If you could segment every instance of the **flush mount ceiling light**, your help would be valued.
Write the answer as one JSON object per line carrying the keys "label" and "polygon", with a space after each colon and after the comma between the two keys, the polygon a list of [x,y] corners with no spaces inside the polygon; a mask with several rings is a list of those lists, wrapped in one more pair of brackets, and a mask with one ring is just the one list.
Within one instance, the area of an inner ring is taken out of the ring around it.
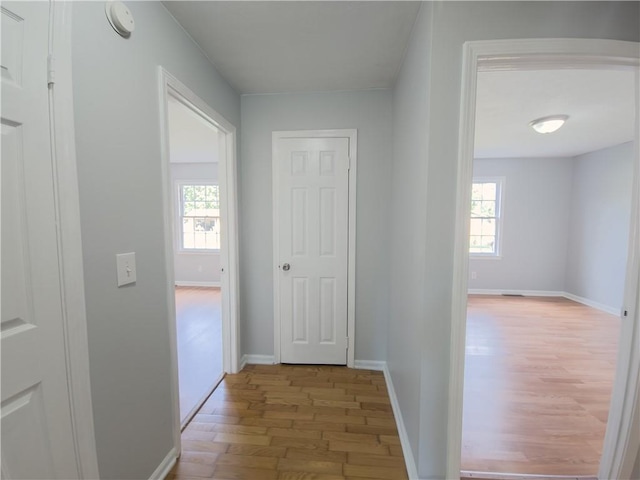
{"label": "flush mount ceiling light", "polygon": [[568,118],[568,115],[554,115],[540,118],[532,121],[529,124],[535,131],[542,134],[554,132],[561,128]]}

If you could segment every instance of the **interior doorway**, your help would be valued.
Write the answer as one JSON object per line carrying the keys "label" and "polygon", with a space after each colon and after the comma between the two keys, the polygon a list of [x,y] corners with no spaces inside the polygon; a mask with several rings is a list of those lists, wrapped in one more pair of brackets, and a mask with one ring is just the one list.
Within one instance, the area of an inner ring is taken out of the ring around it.
{"label": "interior doorway", "polygon": [[[462,471],[516,474],[595,476],[598,472],[615,374],[627,259],[633,166],[635,76],[632,70],[578,69],[479,72],[476,93],[476,127],[471,195],[469,271],[463,425]],[[536,118],[558,113],[567,114],[566,124],[553,133],[538,133],[529,123]]]}
{"label": "interior doorway", "polygon": [[176,324],[181,427],[185,426],[223,377],[222,308],[220,285],[221,273],[220,257],[221,241],[219,168],[221,132],[216,126],[183,103],[175,95],[168,95],[169,150],[170,174],[173,194],[174,268],[176,291]]}
{"label": "interior doorway", "polygon": [[[451,396],[455,405],[450,408],[449,427],[449,449],[447,475],[453,477],[459,475],[462,425],[462,403],[464,384],[464,362],[469,274],[469,244],[472,183],[475,131],[476,85],[480,71],[523,70],[569,68],[632,69],[636,86],[638,79],[637,69],[639,62],[638,43],[597,40],[540,39],[481,42],[470,42],[465,45],[461,116],[457,219],[456,224],[456,246],[454,260],[454,290],[452,310],[452,347]],[[635,361],[638,345],[632,340],[638,324],[637,302],[638,298],[638,140],[638,96],[634,99],[634,137],[632,141],[631,204],[628,250],[624,267],[624,284],[619,314],[620,330],[615,379],[607,420],[606,431],[597,478],[627,478],[633,465],[638,446],[636,437],[630,434],[632,420],[636,414],[638,366]]]}
{"label": "interior doorway", "polygon": [[199,409],[226,373],[236,373],[239,365],[237,320],[238,258],[236,180],[236,150],[235,127],[164,69],[159,68],[164,203],[166,266],[168,274],[167,297],[170,315],[174,418],[174,439],[176,451],[180,452],[180,432]]}

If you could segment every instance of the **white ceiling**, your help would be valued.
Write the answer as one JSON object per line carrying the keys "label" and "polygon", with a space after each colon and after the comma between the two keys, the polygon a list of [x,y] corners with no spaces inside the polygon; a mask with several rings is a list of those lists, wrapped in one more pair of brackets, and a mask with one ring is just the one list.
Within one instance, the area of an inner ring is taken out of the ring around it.
{"label": "white ceiling", "polygon": [[[218,70],[240,94],[353,90],[393,87],[400,68],[420,2],[390,1],[296,1],[172,1],[163,4],[200,46]],[[479,74],[478,85],[475,152],[477,158],[572,156],[633,140],[635,122],[634,97],[637,86],[632,72],[617,70],[567,70],[483,72]],[[571,118],[557,133],[544,135],[534,132],[528,125],[533,119],[554,114],[567,114]]]}
{"label": "white ceiling", "polygon": [[218,139],[218,130],[189,108],[184,105],[169,94],[168,101],[169,139],[170,147],[170,163],[205,163],[218,162],[219,158],[218,150],[219,146]]}
{"label": "white ceiling", "polygon": [[[633,71],[624,70],[548,70],[544,71],[514,71],[482,72],[478,74],[475,145],[475,158],[532,157],[565,157],[574,156],[633,140],[635,128],[634,94],[638,89]],[[538,134],[528,125],[532,120],[555,114],[566,114],[570,117],[561,129],[551,134]]]}
{"label": "white ceiling", "polygon": [[200,46],[221,74],[240,94],[350,90],[393,87],[413,25],[421,2],[376,1],[362,2],[340,1],[259,2],[243,1],[175,1],[162,3]]}

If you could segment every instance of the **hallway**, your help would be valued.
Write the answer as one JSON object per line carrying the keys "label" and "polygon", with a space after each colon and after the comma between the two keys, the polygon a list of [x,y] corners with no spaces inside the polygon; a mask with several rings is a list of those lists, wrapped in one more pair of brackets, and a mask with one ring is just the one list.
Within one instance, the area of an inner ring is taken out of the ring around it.
{"label": "hallway", "polygon": [[275,480],[368,478],[398,480],[407,479],[402,450],[382,372],[328,366],[265,365],[246,365],[242,372],[225,378],[182,434],[182,455],[168,478],[178,480],[206,477],[257,480]]}

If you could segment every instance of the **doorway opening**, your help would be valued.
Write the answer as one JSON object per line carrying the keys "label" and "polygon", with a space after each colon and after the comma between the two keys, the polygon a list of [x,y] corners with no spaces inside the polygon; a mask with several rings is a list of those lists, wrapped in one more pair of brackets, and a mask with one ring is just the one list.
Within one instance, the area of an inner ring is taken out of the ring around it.
{"label": "doorway opening", "polygon": [[[449,450],[447,466],[447,477],[459,476],[461,469],[463,411],[465,340],[477,334],[471,321],[467,325],[467,311],[471,317],[479,312],[474,298],[467,303],[468,288],[484,270],[470,268],[469,247],[493,249],[493,257],[499,257],[504,253],[499,239],[477,238],[475,244],[469,240],[477,226],[471,226],[472,200],[485,201],[472,193],[474,173],[473,159],[476,128],[477,87],[480,74],[487,72],[511,71],[515,72],[560,69],[631,70],[633,86],[638,84],[638,44],[599,40],[542,39],[482,42],[469,42],[465,46],[461,111],[456,230],[456,246],[454,260],[454,289],[452,309],[451,400],[449,423]],[[609,410],[596,412],[593,417],[607,424],[603,442],[602,431],[598,440],[591,439],[590,448],[603,450],[592,475],[601,478],[623,478],[630,473],[638,446],[630,430],[636,412],[638,365],[633,359],[637,354],[638,345],[632,339],[638,327],[637,301],[638,297],[638,144],[638,100],[636,87],[633,102],[633,137],[627,141],[629,170],[626,174],[629,185],[627,202],[628,248],[622,252],[623,259],[618,280],[621,285],[616,310],[619,318],[607,319],[619,323],[618,352],[611,355],[617,365]],[[556,297],[564,296],[564,286],[550,291],[542,291],[543,296],[554,293],[556,298],[520,297],[499,298],[500,302],[532,302],[546,309],[550,305],[570,301]],[[527,425],[521,422],[510,434],[509,442],[513,445],[527,438]],[[588,306],[571,303],[574,313],[579,309],[586,309],[576,314],[579,326],[583,327],[592,312]],[[554,383],[553,375],[547,375],[545,380],[538,378],[538,388],[531,393],[544,399],[543,387]],[[496,288],[493,293],[512,295],[532,294],[531,289],[517,288],[510,289]],[[561,408],[588,411],[577,403],[560,406],[555,413],[559,419],[569,417]],[[528,416],[529,426],[538,427],[542,419]],[[566,370],[585,368],[584,357]],[[494,391],[496,402],[509,401],[503,393]],[[615,329],[605,328],[615,349]],[[550,409],[558,399],[551,394],[546,400]],[[512,421],[513,411],[507,410],[501,420]],[[574,333],[569,328],[555,333],[557,337]],[[489,469],[504,474],[532,472]],[[509,178],[503,200],[510,202]],[[499,235],[488,228],[478,236]],[[527,455],[521,452],[524,464],[537,453]],[[486,445],[490,449],[499,453],[500,445]],[[579,386],[570,382],[566,388],[580,390]],[[533,310],[535,306],[521,306],[520,310]],[[540,472],[541,476],[566,472]],[[585,391],[582,397],[586,399],[594,393]],[[571,299],[586,303],[577,294]],[[550,356],[569,353],[556,350]],[[524,375],[528,372],[521,371],[510,375]],[[482,296],[479,303],[491,301]],[[525,361],[524,368],[531,367],[531,362]],[[519,354],[525,358],[527,353],[520,350]],[[486,258],[483,262],[500,261]],[[594,337],[593,341],[597,346],[599,338]],[[486,343],[486,349],[495,347]],[[573,168],[580,162],[574,160]],[[501,464],[499,457],[494,463]]]}
{"label": "doorway opening", "polygon": [[173,193],[174,269],[176,292],[176,324],[181,428],[185,426],[223,377],[222,317],[220,249],[221,243],[219,171],[219,148],[221,133],[217,127],[170,94],[168,98],[169,151],[170,173]]}
{"label": "doorway opening", "polygon": [[[478,72],[476,95],[476,122],[471,199],[469,276],[463,422],[462,471],[552,475],[596,476],[598,471],[614,379],[627,260],[633,163],[635,72],[607,69],[549,69],[543,70]],[[565,125],[554,134],[540,134],[530,127],[530,121],[560,109],[569,116]]]}
{"label": "doorway opening", "polygon": [[167,297],[170,315],[174,418],[174,439],[176,451],[180,452],[180,433],[214,390],[226,373],[237,373],[238,367],[237,293],[238,285],[235,130],[233,126],[169,73],[159,68],[163,156],[162,163],[164,198],[166,265],[168,274]]}

